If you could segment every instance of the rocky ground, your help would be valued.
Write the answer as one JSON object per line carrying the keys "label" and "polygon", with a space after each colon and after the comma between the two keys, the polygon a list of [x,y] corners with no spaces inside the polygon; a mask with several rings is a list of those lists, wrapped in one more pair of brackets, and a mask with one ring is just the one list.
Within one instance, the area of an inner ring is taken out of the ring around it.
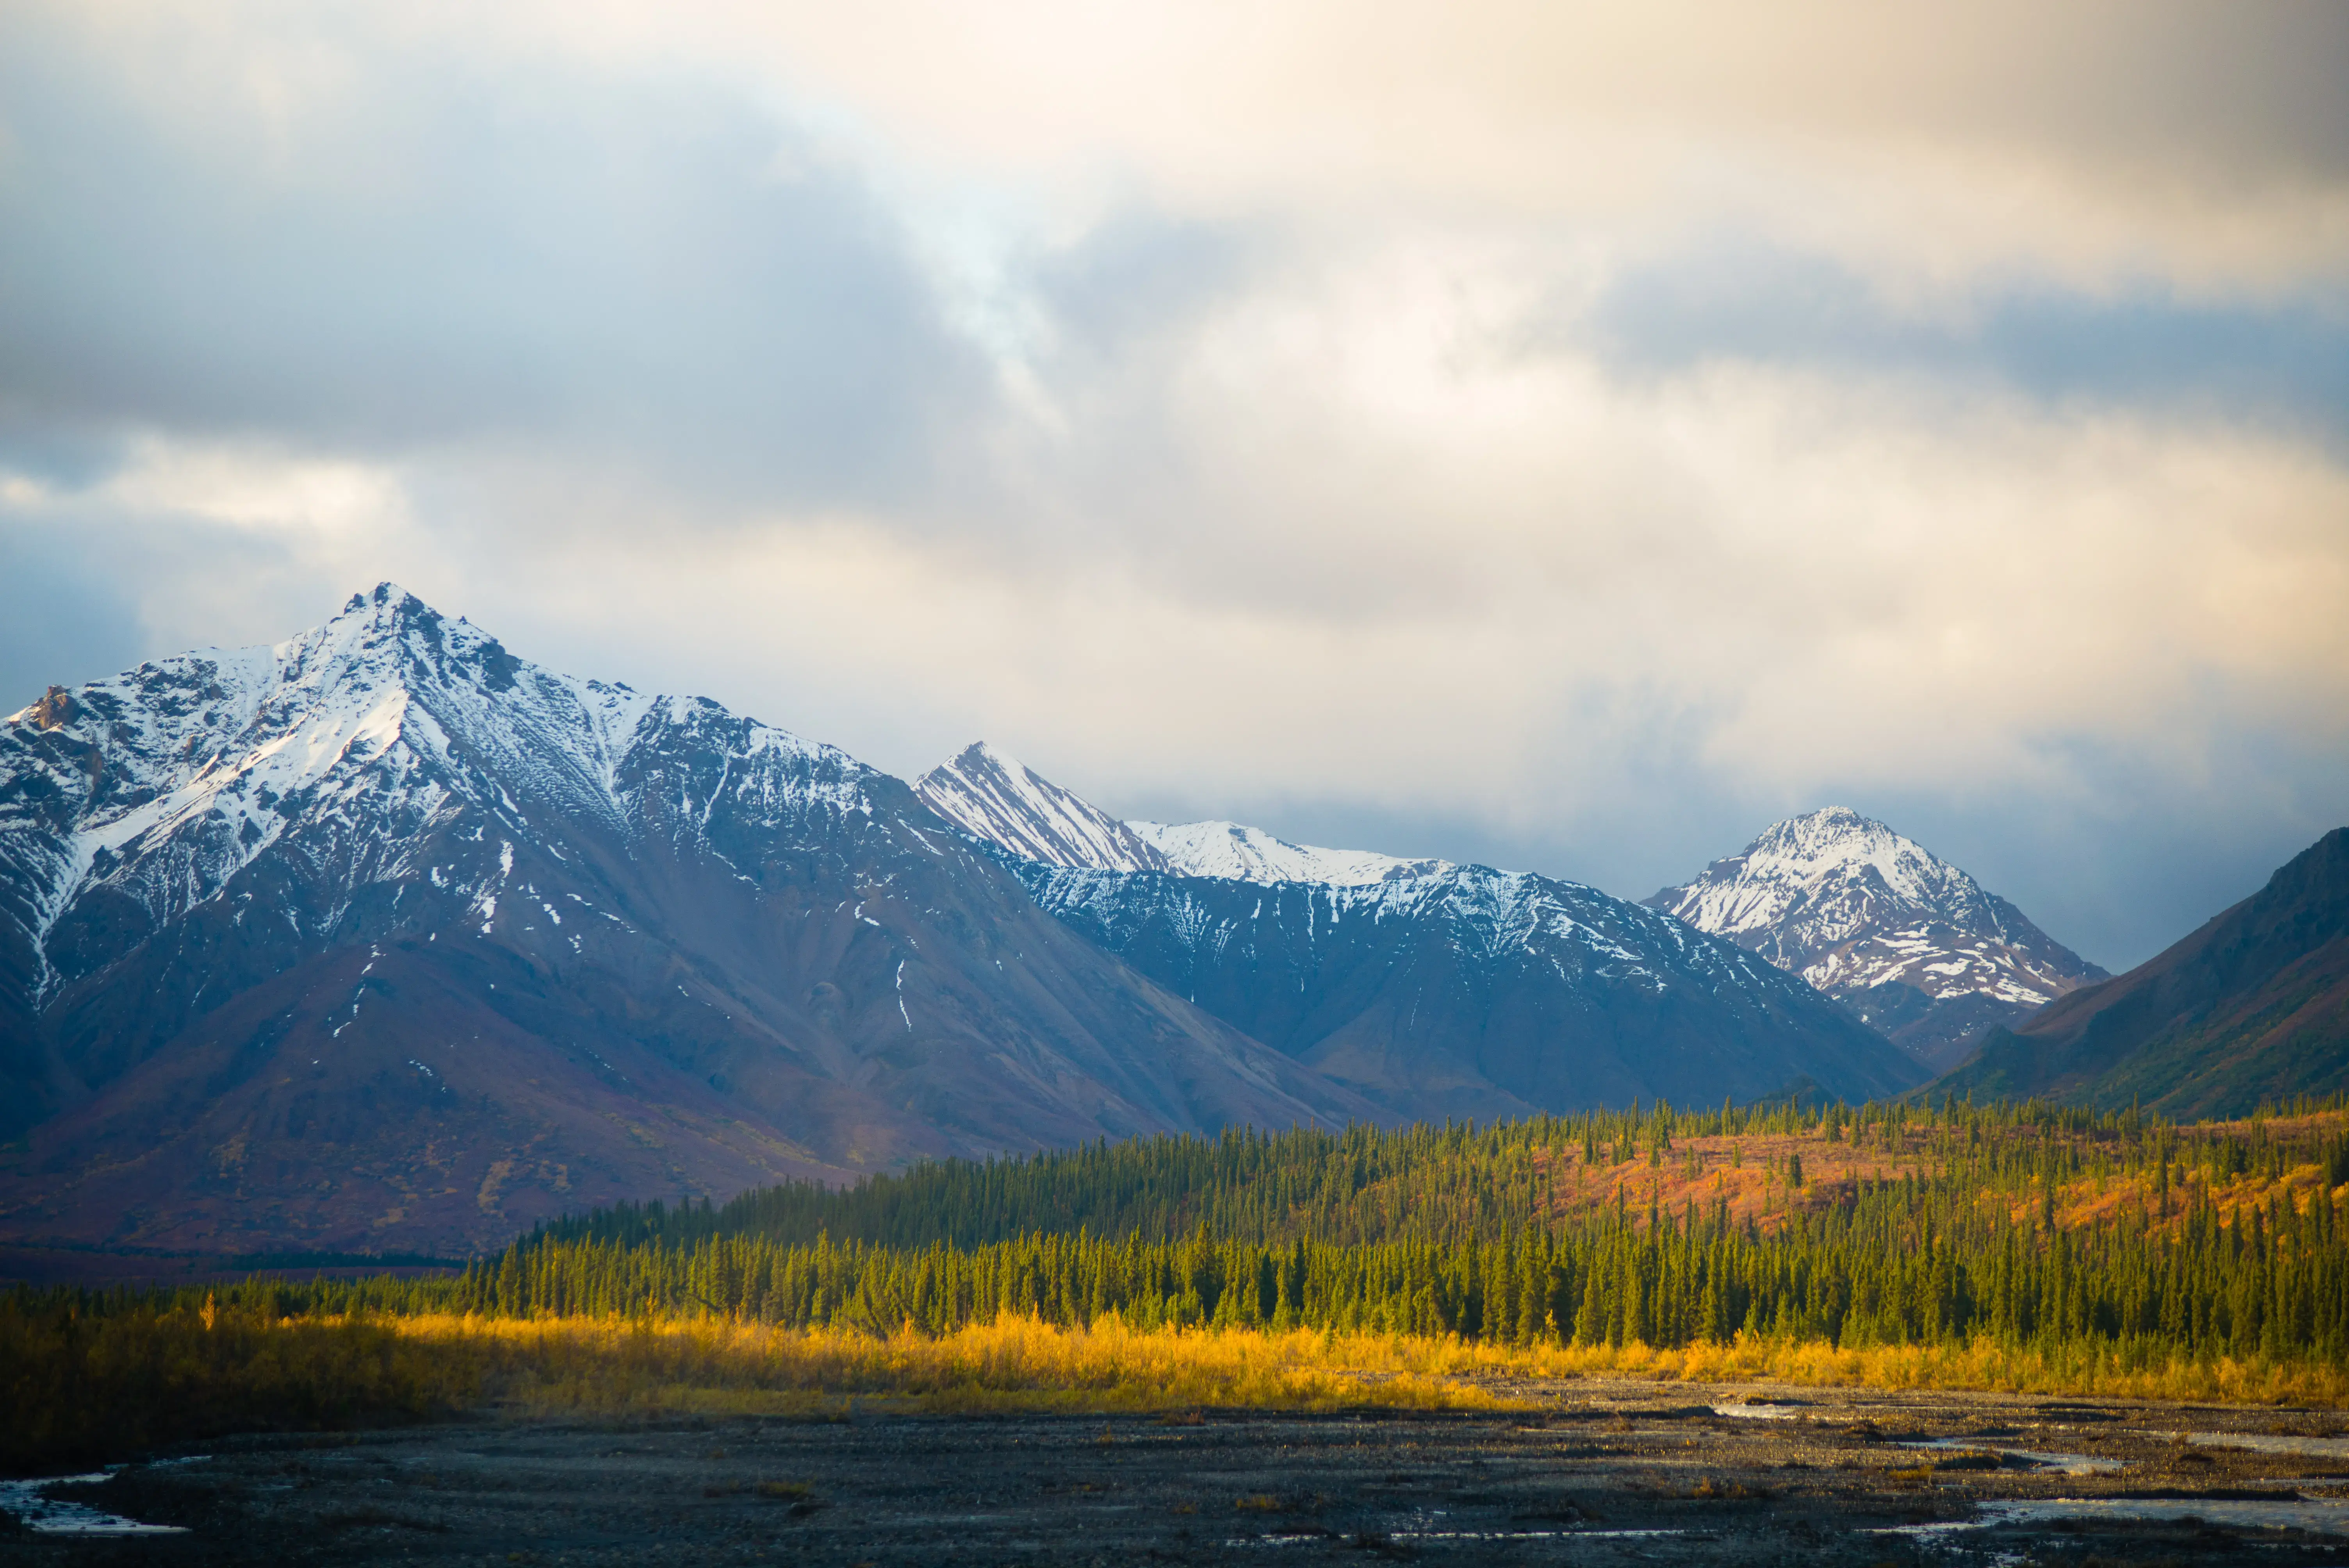
{"label": "rocky ground", "polygon": [[0,1532],[0,1563],[144,1564],[414,1563],[510,1564],[771,1562],[851,1565],[1415,1560],[1432,1563],[1800,1563],[1811,1568],[1883,1563],[2349,1563],[2349,1419],[2335,1413],[1750,1387],[1714,1388],[1583,1381],[1524,1390],[1541,1408],[1510,1415],[1203,1413],[1169,1418],[1049,1417],[925,1418],[861,1408],[827,1420],[741,1418],[618,1424],[492,1420],[357,1435],[225,1439],[73,1485],[0,1490],[0,1502],[53,1526],[90,1522],[89,1510],[185,1532],[129,1536]]}

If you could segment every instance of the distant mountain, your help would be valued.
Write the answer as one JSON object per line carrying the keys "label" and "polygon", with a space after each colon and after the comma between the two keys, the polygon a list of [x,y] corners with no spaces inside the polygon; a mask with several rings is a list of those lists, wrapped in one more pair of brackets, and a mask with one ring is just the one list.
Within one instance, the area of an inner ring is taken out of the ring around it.
{"label": "distant mountain", "polygon": [[1775,823],[1739,854],[1715,862],[1692,882],[1662,890],[1643,902],[1706,932],[1730,939],[1847,1005],[1859,1017],[1938,1070],[1961,1061],[1992,1026],[2016,1025],[2053,1000],[2106,977],[2106,973],[2051,939],[2011,903],[1982,888],[1970,875],[1886,826],[1842,807],[1833,807]]}
{"label": "distant mountain", "polygon": [[1251,827],[1216,820],[1178,824],[1118,820],[981,741],[916,780],[915,790],[934,811],[1025,859],[1063,867],[1125,872],[1168,872],[1183,875],[1261,882],[1309,882],[1352,885],[1439,872],[1452,868],[1441,860],[1405,860],[1375,853],[1294,844]]}
{"label": "distant mountain", "polygon": [[1978,1055],[1934,1088],[1978,1097],[2043,1097],[2107,1108],[2137,1103],[2178,1119],[2249,1114],[2261,1103],[2349,1090],[2349,829],[2336,829],[2275,872],[2265,888],[2140,966],[2098,985],[2075,991],[2012,1030],[1993,1033]]}
{"label": "distant mountain", "polygon": [[1375,1108],[1154,984],[1042,912],[1000,859],[926,810],[905,785],[833,748],[732,715],[708,699],[658,696],[547,672],[385,583],[319,628],[272,647],[189,654],[40,700],[0,723],[0,1131],[26,1135],[0,1152],[0,1237],[233,1250],[296,1247],[464,1251],[559,1211],[609,1200],[727,1191],[788,1175],[838,1177],[920,1156],[1020,1150],[1160,1130],[1346,1121]]}
{"label": "distant mountain", "polygon": [[[970,751],[919,783],[932,808],[1001,844],[1040,905],[1172,992],[1402,1115],[1498,1117],[1665,1097],[1682,1103],[1758,1099],[1808,1077],[1851,1100],[1895,1093],[1924,1078],[1917,1065],[1813,990],[1730,944],[1586,886],[1533,875],[1295,845],[1235,824],[1122,824],[1023,768],[1016,789],[970,764]],[[1134,869],[1104,824],[1130,828],[1168,862],[1165,868]]]}

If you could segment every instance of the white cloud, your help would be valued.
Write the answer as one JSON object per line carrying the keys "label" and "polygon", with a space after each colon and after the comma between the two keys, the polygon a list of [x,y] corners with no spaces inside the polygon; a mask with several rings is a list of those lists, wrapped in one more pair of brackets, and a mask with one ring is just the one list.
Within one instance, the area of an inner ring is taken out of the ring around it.
{"label": "white cloud", "polygon": [[2331,7],[1997,3],[1922,9],[1830,2],[1773,6],[1413,5],[1338,0],[1276,6],[1187,3],[1102,7],[1048,1],[971,9],[906,0],[855,7],[719,3],[644,8],[616,3],[509,11],[510,37],[609,63],[653,57],[724,60],[823,104],[878,149],[961,178],[1013,182],[1077,212],[1142,189],[1164,205],[1221,217],[1306,208],[1446,220],[1469,212],[1646,230],[1724,211],[1785,224],[1788,236],[1909,274],[2022,263],[2079,278],[2152,268],[2221,286],[2339,274],[2349,222],[2349,121],[2336,88],[2349,23]]}
{"label": "white cloud", "polygon": [[234,446],[195,445],[150,438],[133,444],[122,468],[100,485],[71,495],[67,505],[117,508],[151,515],[178,515],[223,523],[241,530],[302,536],[304,548],[364,538],[371,547],[412,526],[405,491],[395,472],[380,465],[251,449]]}

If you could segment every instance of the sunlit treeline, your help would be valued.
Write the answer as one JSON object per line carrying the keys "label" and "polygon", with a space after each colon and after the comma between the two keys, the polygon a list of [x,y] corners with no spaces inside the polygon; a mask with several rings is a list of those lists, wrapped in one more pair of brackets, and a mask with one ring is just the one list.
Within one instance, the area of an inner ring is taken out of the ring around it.
{"label": "sunlit treeline", "polygon": [[[1205,1328],[1417,1336],[1527,1354],[1742,1346],[1934,1346],[2138,1367],[2217,1364],[2349,1367],[2349,1119],[2337,1105],[2302,1105],[2239,1123],[2189,1126],[2044,1108],[1898,1105],[1611,1113],[1507,1124],[1148,1140],[1017,1160],[935,1164],[835,1192],[794,1186],[751,1193],[721,1208],[630,1206],[548,1226],[450,1277],[253,1282],[220,1289],[13,1292],[0,1302],[0,1398],[50,1408],[74,1398],[57,1367],[134,1365],[106,1346],[136,1321],[162,1347],[212,1322],[367,1325],[373,1320],[726,1322],[776,1330],[933,1337],[1014,1322],[1127,1332]],[[408,1402],[419,1377],[384,1340],[360,1337],[303,1349],[367,1407]],[[1772,1173],[1761,1207],[1728,1195],[1757,1166]],[[301,1378],[285,1362],[284,1398],[299,1405]],[[282,1351],[254,1341],[258,1366],[279,1367]]]}
{"label": "sunlit treeline", "polygon": [[1635,1214],[1627,1207],[1495,1239],[1333,1243],[1302,1236],[1274,1243],[1218,1238],[1202,1225],[1185,1238],[1035,1234],[972,1248],[779,1242],[755,1233],[709,1234],[678,1244],[543,1236],[471,1268],[452,1288],[462,1309],[522,1316],[704,1311],[792,1326],[854,1326],[885,1334],[907,1326],[935,1334],[1011,1315],[1078,1326],[1113,1315],[1133,1327],[1217,1326],[1452,1335],[1509,1345],[1729,1342],[1740,1333],[1858,1346],[1992,1339],[2013,1346],[2109,1341],[2196,1355],[2312,1355],[2336,1362],[2349,1353],[2349,1262],[2341,1211],[2330,1195],[2302,1207],[2282,1195],[2227,1223],[2197,1192],[2178,1225],[2163,1230],[2121,1222],[2068,1230],[1973,1209],[1907,1180],[1862,1192],[1766,1233],[1715,1210]]}
{"label": "sunlit treeline", "polygon": [[[1949,1182],[1908,1178],[1865,1187],[1768,1230],[1691,1202],[1677,1212],[1629,1202],[1495,1239],[1257,1242],[1216,1235],[1203,1224],[1180,1237],[1037,1233],[978,1246],[889,1247],[823,1236],[805,1243],[742,1232],[635,1242],[543,1233],[450,1278],[256,1284],[219,1295],[222,1306],[268,1318],[462,1313],[514,1318],[716,1316],[783,1326],[937,1335],[1016,1317],[1074,1326],[1114,1318],[1132,1328],[1231,1326],[1454,1336],[1499,1345],[1684,1346],[1755,1336],[1857,1346],[1992,1341],[2007,1346],[2139,1346],[2148,1354],[2349,1359],[2349,1248],[2343,1242],[2344,1190],[2276,1188],[2266,1200],[2224,1216],[2199,1184],[2182,1184],[2176,1223],[2149,1225],[2134,1213],[2080,1227],[2052,1225],[2044,1207],[1977,1204]],[[79,1295],[78,1309],[98,1317],[133,1304],[161,1311],[199,1297]]]}

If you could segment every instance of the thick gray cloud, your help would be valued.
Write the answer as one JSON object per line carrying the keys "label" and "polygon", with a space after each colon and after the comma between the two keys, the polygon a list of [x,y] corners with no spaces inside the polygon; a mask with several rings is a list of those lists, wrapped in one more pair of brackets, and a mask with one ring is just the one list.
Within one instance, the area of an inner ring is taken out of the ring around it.
{"label": "thick gray cloud", "polygon": [[154,90],[152,60],[124,59],[121,34],[69,14],[18,13],[0,67],[6,154],[0,165],[0,409],[50,428],[132,428],[288,440],[382,455],[553,442],[710,492],[799,504],[902,499],[922,487],[988,387],[978,355],[947,326],[894,217],[790,119],[693,77],[653,70],[610,77],[511,63],[492,71],[456,50],[318,18],[293,24],[306,48],[346,57],[316,84],[252,92],[235,51],[196,51],[168,94]]}
{"label": "thick gray cloud", "polygon": [[2336,445],[2349,438],[2349,298],[2335,278],[2300,291],[2189,297],[2156,280],[2096,290],[2034,277],[1986,280],[1971,299],[1903,310],[1867,277],[1834,261],[1724,236],[1645,262],[1611,279],[1597,302],[1570,305],[1563,319],[1532,325],[1529,350],[1587,344],[1624,374],[1679,375],[1709,361],[1746,360],[1878,376],[1892,373],[2014,389],[2047,402],[2155,408],[2199,418],[2269,423],[2317,433]]}

